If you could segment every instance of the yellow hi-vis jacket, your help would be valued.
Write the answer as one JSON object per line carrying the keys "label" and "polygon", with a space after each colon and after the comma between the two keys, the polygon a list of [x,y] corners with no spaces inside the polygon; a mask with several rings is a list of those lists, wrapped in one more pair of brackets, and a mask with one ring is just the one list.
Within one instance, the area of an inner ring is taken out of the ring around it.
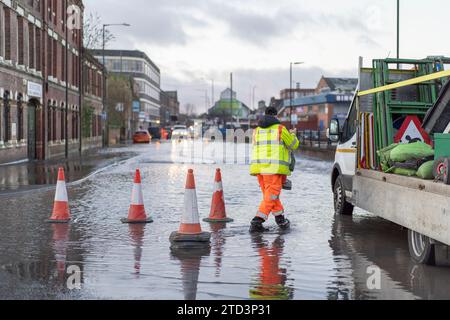
{"label": "yellow hi-vis jacket", "polygon": [[269,174],[291,175],[290,167],[291,161],[291,152],[297,149],[300,143],[295,134],[291,134],[285,127],[279,124],[276,124],[267,128],[262,128],[258,127],[254,132],[253,139],[253,148],[250,175]]}

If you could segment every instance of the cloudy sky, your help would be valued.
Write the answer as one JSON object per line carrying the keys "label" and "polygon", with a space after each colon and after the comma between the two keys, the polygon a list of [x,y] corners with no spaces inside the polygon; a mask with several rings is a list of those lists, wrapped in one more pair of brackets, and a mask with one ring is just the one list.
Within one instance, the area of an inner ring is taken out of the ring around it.
{"label": "cloudy sky", "polygon": [[[252,106],[252,91],[255,86],[256,101],[269,99],[273,96],[278,96],[281,89],[289,86],[289,62],[301,61],[306,63],[294,69],[294,82],[300,82],[303,87],[314,87],[321,76],[356,76],[358,57],[363,56],[368,65],[372,58],[396,57],[396,0],[189,0],[85,0],[86,13],[97,12],[101,17],[103,23],[131,23],[131,28],[110,28],[117,39],[108,46],[112,49],[136,49],[144,51],[161,69],[163,90],[179,90],[181,104],[194,103],[198,112],[205,112],[205,90],[211,100],[211,79],[215,81],[215,101],[223,89],[229,85],[229,73],[233,72],[238,98],[248,105]],[[421,58],[431,55],[450,55],[450,43],[445,41],[447,14],[450,10],[450,0],[401,0],[401,57]]]}

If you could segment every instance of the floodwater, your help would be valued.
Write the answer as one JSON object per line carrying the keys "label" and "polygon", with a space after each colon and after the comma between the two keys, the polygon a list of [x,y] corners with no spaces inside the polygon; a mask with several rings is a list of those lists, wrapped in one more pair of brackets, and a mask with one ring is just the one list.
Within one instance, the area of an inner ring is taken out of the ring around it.
{"label": "floodwater", "polygon": [[[281,195],[293,227],[289,233],[279,233],[273,219],[268,222],[270,232],[252,236],[248,232],[249,223],[256,212],[261,197],[256,179],[248,175],[246,145],[229,146],[225,158],[221,148],[211,144],[201,147],[182,142],[132,147],[138,156],[106,169],[68,188],[72,218],[70,225],[50,225],[45,223],[52,209],[53,190],[27,192],[1,197],[0,222],[0,299],[274,299],[449,299],[450,269],[417,265],[409,258],[406,233],[399,227],[360,211],[352,217],[334,216],[329,174],[333,163],[299,156],[296,171],[292,178],[294,189]],[[222,168],[225,197],[228,214],[235,222],[225,225],[202,224],[203,230],[212,233],[210,249],[191,251],[170,251],[169,234],[178,229],[183,207],[184,184],[187,170],[192,167],[195,173],[199,210],[202,219],[209,214],[216,167]],[[145,203],[148,214],[153,217],[154,223],[143,226],[122,224],[119,220],[127,215],[135,168],[141,168]],[[380,289],[370,290],[367,283],[374,266],[380,269]],[[80,286],[74,290],[68,284],[74,284],[74,271],[79,270]]]}
{"label": "floodwater", "polygon": [[65,167],[66,182],[77,181],[83,178],[99,169],[117,162],[128,158],[134,154],[134,150],[129,148],[109,148],[111,149],[96,150],[85,153],[83,158],[73,157],[61,164],[61,160],[34,161],[14,163],[5,165],[0,165],[0,193],[9,193],[24,189],[31,190],[44,186],[56,184],[57,174],[59,167]]}

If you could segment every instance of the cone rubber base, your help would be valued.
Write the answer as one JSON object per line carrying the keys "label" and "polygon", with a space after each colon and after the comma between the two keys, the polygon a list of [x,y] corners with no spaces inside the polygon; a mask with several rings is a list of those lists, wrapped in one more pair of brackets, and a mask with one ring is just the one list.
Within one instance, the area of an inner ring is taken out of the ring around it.
{"label": "cone rubber base", "polygon": [[53,224],[66,224],[70,222],[71,220],[72,219],[62,220],[52,220],[50,219],[45,221],[48,223]]}
{"label": "cone rubber base", "polygon": [[226,223],[233,222],[234,220],[230,218],[216,219],[207,218],[203,219],[204,222],[215,223]]}
{"label": "cone rubber base", "polygon": [[[190,260],[194,258],[200,258],[210,256],[211,251],[211,247],[206,245],[201,246],[203,247],[190,247],[192,248],[180,247],[181,246],[176,247],[172,246],[170,249],[171,253],[172,256],[179,259],[180,260]],[[186,249],[190,249],[191,250],[186,250]]]}
{"label": "cone rubber base", "polygon": [[120,221],[124,224],[146,224],[154,222],[152,218],[148,218],[145,220],[129,220],[128,218],[124,218]]}
{"label": "cone rubber base", "polygon": [[181,234],[178,232],[173,232],[170,236],[171,249],[200,249],[205,247],[210,246],[210,242],[211,234],[208,232],[203,232],[199,234]]}

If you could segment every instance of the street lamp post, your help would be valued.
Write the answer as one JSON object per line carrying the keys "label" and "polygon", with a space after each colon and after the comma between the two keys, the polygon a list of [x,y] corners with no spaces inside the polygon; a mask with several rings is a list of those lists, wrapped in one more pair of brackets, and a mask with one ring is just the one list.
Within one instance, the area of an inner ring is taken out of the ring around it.
{"label": "street lamp post", "polygon": [[230,73],[230,106],[230,125],[232,125],[233,121],[233,73]]}
{"label": "street lamp post", "polygon": [[291,62],[290,65],[290,88],[289,94],[290,102],[290,126],[292,130],[293,128],[293,95],[292,93],[293,89],[292,85],[293,81],[293,66],[296,65],[300,65],[304,63],[302,62]]}
{"label": "street lamp post", "polygon": [[257,88],[257,86],[253,86],[252,89],[252,103],[251,108],[254,110],[258,108],[255,108],[256,103],[254,102],[256,102],[255,99],[255,91]]}
{"label": "street lamp post", "polygon": [[108,123],[109,119],[108,114],[108,109],[106,106],[107,88],[106,81],[107,83],[106,71],[107,73],[106,64],[105,50],[106,42],[106,28],[112,26],[121,26],[130,27],[130,24],[126,23],[121,23],[119,24],[103,24],[102,29],[102,63],[104,67],[103,78],[103,113],[105,117],[102,128],[103,140],[103,147],[107,147],[109,144],[109,127]]}
{"label": "street lamp post", "polygon": [[[400,57],[400,0],[397,0],[397,59],[401,58]],[[400,65],[398,65],[398,69],[400,69]]]}

